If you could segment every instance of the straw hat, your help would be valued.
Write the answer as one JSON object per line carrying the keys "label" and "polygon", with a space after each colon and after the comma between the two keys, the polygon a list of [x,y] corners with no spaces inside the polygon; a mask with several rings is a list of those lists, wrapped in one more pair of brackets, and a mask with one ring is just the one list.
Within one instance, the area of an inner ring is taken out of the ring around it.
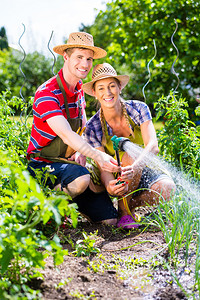
{"label": "straw hat", "polygon": [[94,57],[92,58],[96,59],[105,57],[107,54],[107,52],[101,48],[97,47],[94,46],[93,37],[93,36],[85,32],[74,32],[69,35],[69,40],[68,38],[67,44],[59,45],[54,47],[53,50],[54,52],[58,54],[63,55],[64,51],[69,48],[85,48],[94,51]]}
{"label": "straw hat", "polygon": [[82,87],[85,93],[89,95],[93,96],[93,86],[96,81],[107,78],[111,78],[110,77],[118,79],[121,85],[121,89],[123,89],[125,87],[129,80],[129,76],[127,75],[117,75],[117,73],[115,69],[109,64],[107,63],[102,63],[104,64],[99,64],[94,67],[92,74],[92,81],[85,83]]}

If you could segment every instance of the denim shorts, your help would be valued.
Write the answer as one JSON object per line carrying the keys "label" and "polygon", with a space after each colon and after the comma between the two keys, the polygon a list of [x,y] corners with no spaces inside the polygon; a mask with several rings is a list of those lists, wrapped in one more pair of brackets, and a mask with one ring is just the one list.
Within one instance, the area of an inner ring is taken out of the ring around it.
{"label": "denim shorts", "polygon": [[156,169],[152,169],[148,167],[145,167],[143,170],[141,178],[138,186],[136,190],[141,189],[140,191],[136,191],[134,194],[134,197],[140,195],[144,190],[145,189],[150,189],[153,184],[162,179],[167,179],[171,178],[165,173],[161,170]]}
{"label": "denim shorts", "polygon": [[[33,177],[37,177],[37,173],[41,172],[41,183],[46,185],[53,189],[57,184],[61,184],[61,188],[66,187],[66,186],[77,178],[86,174],[89,174],[89,172],[86,168],[76,164],[69,163],[69,164],[57,162],[52,163],[40,162],[30,162],[28,165],[28,170]],[[51,176],[47,176],[46,177],[47,171],[50,175],[54,175],[54,179],[52,181]]]}

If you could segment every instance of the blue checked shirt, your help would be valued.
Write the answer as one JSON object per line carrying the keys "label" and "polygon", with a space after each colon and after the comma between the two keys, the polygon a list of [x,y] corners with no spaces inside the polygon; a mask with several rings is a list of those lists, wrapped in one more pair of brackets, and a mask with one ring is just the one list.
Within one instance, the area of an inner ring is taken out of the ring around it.
{"label": "blue checked shirt", "polygon": [[[129,100],[125,101],[122,101],[125,103],[126,109],[128,114],[136,125],[140,126],[143,123],[147,121],[152,119],[151,113],[148,106],[143,102],[136,100]],[[92,147],[97,148],[102,146],[102,139],[103,135],[100,118],[100,109],[93,117],[88,120],[84,134],[84,137],[86,140]],[[112,128],[109,126],[107,122],[106,123],[109,136],[113,136]]]}

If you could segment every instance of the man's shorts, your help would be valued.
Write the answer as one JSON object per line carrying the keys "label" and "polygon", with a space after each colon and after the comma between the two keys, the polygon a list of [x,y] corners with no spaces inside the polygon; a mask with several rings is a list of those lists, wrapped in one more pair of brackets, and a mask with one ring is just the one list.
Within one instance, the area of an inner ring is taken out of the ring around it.
{"label": "man's shorts", "polygon": [[[69,164],[57,162],[56,163],[30,162],[28,166],[28,170],[35,179],[37,171],[43,171],[42,174],[41,182],[46,185],[53,189],[56,185],[61,183],[61,187],[65,187],[71,182],[82,175],[89,174],[89,171],[85,168],[79,165],[73,164]],[[83,214],[87,217],[93,222],[98,222],[109,219],[115,219],[118,215],[117,211],[113,205],[112,201],[107,192],[97,193],[92,192],[88,187],[86,191],[72,200],[73,202],[77,203],[79,212]],[[55,183],[48,177],[45,183],[45,175],[48,168],[49,173],[55,176]]]}
{"label": "man's shorts", "polygon": [[[30,162],[28,165],[28,170],[33,177],[37,177],[37,172],[39,171],[43,171],[42,174],[41,179],[41,183],[44,184],[52,189],[58,184],[61,184],[61,188],[67,187],[66,186],[77,178],[84,175],[89,174],[89,172],[86,168],[81,166],[82,165],[73,164],[69,163],[69,164],[57,162],[52,163],[40,162]],[[47,171],[50,175],[54,175],[54,180],[51,179],[51,176],[46,176]]]}

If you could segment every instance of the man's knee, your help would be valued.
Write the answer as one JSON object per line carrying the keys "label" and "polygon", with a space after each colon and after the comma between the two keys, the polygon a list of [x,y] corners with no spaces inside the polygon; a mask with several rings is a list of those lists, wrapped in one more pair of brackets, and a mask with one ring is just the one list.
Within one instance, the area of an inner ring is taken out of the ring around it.
{"label": "man's knee", "polygon": [[89,185],[90,181],[90,175],[88,174],[84,175],[83,175],[75,179],[75,180],[68,184],[67,189],[67,190],[72,197],[75,197],[79,195],[84,192]]}

